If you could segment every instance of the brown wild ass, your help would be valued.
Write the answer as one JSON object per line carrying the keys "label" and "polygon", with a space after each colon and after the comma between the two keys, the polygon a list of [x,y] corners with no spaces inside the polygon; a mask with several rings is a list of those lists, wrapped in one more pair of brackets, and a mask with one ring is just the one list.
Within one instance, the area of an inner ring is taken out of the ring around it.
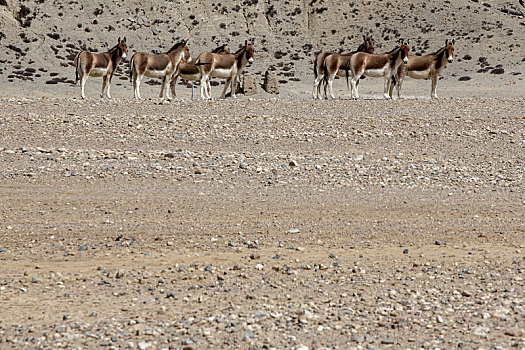
{"label": "brown wild ass", "polygon": [[[312,94],[313,99],[322,99],[321,92],[321,83],[324,79],[325,69],[324,63],[326,58],[331,55],[339,55],[338,53],[325,51],[319,53],[315,56],[314,63],[314,77],[315,77],[313,89]],[[351,53],[343,54],[344,55],[350,55],[356,52],[364,52],[373,53],[373,46],[371,38],[367,38],[366,36],[363,36],[363,42],[355,51]],[[327,97],[325,90],[325,98]]]}
{"label": "brown wild ass", "polygon": [[400,97],[401,86],[406,75],[415,79],[432,78],[431,91],[431,98],[438,98],[436,91],[437,81],[447,63],[452,63],[454,59],[454,48],[455,40],[448,41],[448,38],[445,42],[445,46],[441,48],[434,53],[423,56],[408,56],[408,63],[400,65],[395,73],[392,77],[392,81],[390,85],[389,95],[392,99],[393,89],[397,83],[397,95],[399,99]]}
{"label": "brown wild ass", "polygon": [[152,78],[161,78],[162,82],[160,98],[172,99],[169,93],[169,88],[172,77],[174,73],[183,59],[187,62],[191,61],[191,57],[185,40],[176,44],[164,54],[154,55],[142,52],[134,54],[130,62],[130,78],[133,82],[134,94],[135,98],[141,99],[140,90],[140,82],[144,76]]}
{"label": "brown wild ass", "polygon": [[352,92],[352,96],[355,100],[359,98],[357,87],[357,83],[363,75],[371,77],[384,77],[384,96],[387,100],[389,97],[389,90],[392,73],[396,71],[401,64],[408,62],[408,56],[409,48],[407,43],[405,43],[401,40],[401,45],[389,52],[381,54],[371,54],[359,52],[351,56],[350,61]]}
{"label": "brown wild ass", "polygon": [[117,67],[121,60],[127,58],[127,47],[126,38],[124,37],[121,41],[120,37],[117,44],[106,52],[102,53],[92,53],[88,51],[81,51],[75,58],[74,63],[76,70],[76,79],[75,84],[80,79],[81,93],[81,97],[85,100],[85,84],[89,76],[94,77],[102,77],[103,79],[102,89],[100,97],[104,97],[104,92],[106,89],[106,97],[111,99],[110,90],[110,86],[112,77]]}
{"label": "brown wild ass", "polygon": [[[350,59],[354,53],[363,52],[373,54],[374,50],[370,38],[367,42],[365,38],[365,43],[360,46],[356,51],[350,53],[342,54],[337,53],[328,55],[325,59],[323,63],[324,69],[324,80],[324,92],[325,98],[331,97],[331,99],[335,99],[333,91],[333,82],[336,75],[342,77],[346,77],[347,86],[348,88],[349,83],[348,83]],[[326,92],[328,87],[328,93]]]}
{"label": "brown wild ass", "polygon": [[[199,68],[195,65],[193,60],[189,62],[181,61],[177,69],[172,78],[171,83],[171,90],[173,97],[176,97],[176,93],[175,89],[176,83],[179,77],[187,81],[195,81],[200,80],[201,76]],[[230,52],[226,44],[224,44],[211,51],[212,53],[223,54],[229,54]],[[208,95],[210,90],[210,84],[208,79],[207,83]]]}
{"label": "brown wild ass", "polygon": [[231,96],[235,98],[236,88],[237,82],[247,64],[254,62],[254,47],[246,41],[244,46],[242,47],[236,52],[232,54],[224,54],[222,55],[209,52],[201,53],[194,64],[199,68],[201,75],[201,98],[206,99],[211,99],[211,95],[210,91],[207,91],[207,80],[211,77],[223,78],[227,80],[220,98],[224,98],[229,85],[231,88]]}

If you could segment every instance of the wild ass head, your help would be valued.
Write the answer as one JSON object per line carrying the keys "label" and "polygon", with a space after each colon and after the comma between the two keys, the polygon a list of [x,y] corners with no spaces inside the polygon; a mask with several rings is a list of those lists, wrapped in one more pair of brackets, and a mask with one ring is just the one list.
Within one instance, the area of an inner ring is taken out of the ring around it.
{"label": "wild ass head", "polygon": [[175,51],[183,53],[182,54],[182,59],[189,63],[191,61],[191,57],[188,46],[187,45],[187,40],[184,40],[175,44],[173,47],[169,49],[167,53],[169,54]]}
{"label": "wild ass head", "polygon": [[125,59],[126,58],[128,53],[127,50],[127,46],[126,37],[125,37],[121,40],[120,36],[118,39],[118,45],[117,43],[116,48],[118,51],[118,56],[119,56],[123,59]]}
{"label": "wild ass head", "polygon": [[363,42],[356,50],[356,52],[363,52],[371,54],[375,53],[374,52],[373,41],[371,37],[363,36]]}
{"label": "wild ass head", "polygon": [[445,42],[445,47],[444,49],[446,57],[449,63],[452,63],[454,59],[454,48],[455,40],[448,41],[448,38]]}
{"label": "wild ass head", "polygon": [[402,59],[403,63],[408,63],[408,59],[409,51],[410,49],[408,45],[408,41],[405,42],[405,41],[401,39],[400,42],[400,47],[399,47],[401,59]]}
{"label": "wild ass head", "polygon": [[248,42],[246,39],[244,46],[239,49],[235,54],[236,57],[239,57],[239,55],[243,55],[245,56],[248,63],[253,63],[254,59],[254,46],[253,48],[252,44],[248,44]]}

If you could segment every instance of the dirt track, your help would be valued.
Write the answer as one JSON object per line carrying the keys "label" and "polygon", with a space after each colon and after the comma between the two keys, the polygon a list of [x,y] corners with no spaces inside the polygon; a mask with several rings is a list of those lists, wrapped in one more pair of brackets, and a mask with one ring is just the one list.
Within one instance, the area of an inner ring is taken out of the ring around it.
{"label": "dirt track", "polygon": [[47,99],[9,99],[0,102],[0,310],[0,347],[51,347],[228,348],[310,348],[493,348],[525,348],[524,262],[525,201],[524,184],[525,140],[524,99],[464,99],[385,101],[377,100],[320,102],[280,100],[182,101],[158,105],[156,101]]}

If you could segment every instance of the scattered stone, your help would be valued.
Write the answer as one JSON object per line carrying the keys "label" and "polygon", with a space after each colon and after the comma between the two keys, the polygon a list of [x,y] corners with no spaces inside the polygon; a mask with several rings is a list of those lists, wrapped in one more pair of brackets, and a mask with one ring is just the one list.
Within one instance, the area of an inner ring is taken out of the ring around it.
{"label": "scattered stone", "polygon": [[252,96],[258,94],[258,89],[256,80],[254,76],[246,73],[243,76],[243,81],[242,88],[244,95],[248,96]]}
{"label": "scattered stone", "polygon": [[267,93],[274,94],[279,94],[279,85],[277,81],[277,76],[275,72],[267,71],[265,73],[263,84],[263,88]]}

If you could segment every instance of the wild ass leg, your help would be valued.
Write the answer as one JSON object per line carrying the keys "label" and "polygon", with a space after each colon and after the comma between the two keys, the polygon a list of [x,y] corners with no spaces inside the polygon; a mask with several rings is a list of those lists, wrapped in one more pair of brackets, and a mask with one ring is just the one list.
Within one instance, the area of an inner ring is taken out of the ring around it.
{"label": "wild ass leg", "polygon": [[[168,85],[169,83],[167,75],[165,75],[162,79],[161,91],[160,92],[159,96],[161,99],[165,97],[166,97],[168,89]],[[170,97],[166,98],[169,99],[169,98]]]}
{"label": "wild ass leg", "polygon": [[318,75],[315,79],[312,94],[312,98],[315,99],[322,99],[321,96],[321,83],[322,83],[324,79],[324,75],[318,74]]}
{"label": "wild ass leg", "polygon": [[[231,86],[231,82],[232,78],[231,77],[227,79],[223,90],[220,98],[223,99],[225,99],[226,92],[229,86]],[[234,92],[232,90],[231,94],[233,98],[234,95]]]}
{"label": "wild ass leg", "polygon": [[431,95],[431,98],[438,98],[436,90],[437,90],[437,78],[438,78],[437,74],[433,74],[432,77]]}
{"label": "wild ass leg", "polygon": [[391,73],[390,71],[386,71],[384,77],[384,93],[383,95],[385,99],[390,99],[389,93],[391,82],[392,84],[391,77]]}
{"label": "wild ass leg", "polygon": [[88,74],[81,74],[80,85],[81,83],[81,98],[84,99],[86,98],[85,93],[85,84],[87,80],[88,76]]}
{"label": "wild ass leg", "polygon": [[210,79],[207,79],[206,83],[207,95],[210,99],[211,97],[211,86]]}
{"label": "wild ass leg", "polygon": [[208,97],[206,91],[206,86],[207,88],[206,82],[208,78],[208,75],[202,74],[200,82],[200,86],[201,98],[204,99],[210,99],[211,97],[212,96]]}
{"label": "wild ass leg", "polygon": [[233,98],[236,98],[236,94],[237,86],[238,82],[242,79],[240,79],[240,75],[236,75],[232,78],[231,85],[231,94]]}
{"label": "wild ass leg", "polygon": [[401,97],[401,90],[402,86],[406,73],[406,72],[404,69],[397,77],[397,96],[399,100]]}
{"label": "wild ass leg", "polygon": [[140,93],[140,84],[142,77],[141,75],[137,74],[135,74],[133,79],[134,93],[134,97],[137,99],[142,99]]}
{"label": "wild ass leg", "polygon": [[176,83],[178,79],[178,76],[175,76],[172,80],[170,84],[170,87],[173,99],[174,98],[176,98],[176,93],[175,89]]}
{"label": "wild ass leg", "polygon": [[[328,86],[328,90],[330,98],[330,99],[334,100],[335,98],[335,96],[333,92],[333,83],[335,78],[335,74],[330,74],[328,77],[328,81],[324,83]],[[325,86],[325,91],[326,99],[328,99],[328,95],[326,95],[326,88]]]}
{"label": "wild ass leg", "polygon": [[106,89],[107,84],[107,80],[108,76],[107,74],[103,76],[102,90],[101,91],[100,98],[103,98],[104,97],[104,93]]}
{"label": "wild ass leg", "polygon": [[112,77],[113,75],[113,73],[110,73],[109,75],[108,73],[107,84],[106,97],[109,99],[111,99],[110,90]]}
{"label": "wild ass leg", "polygon": [[358,84],[361,74],[354,74],[351,79],[351,85],[352,93],[351,91],[352,98],[356,100],[359,99],[358,90]]}

